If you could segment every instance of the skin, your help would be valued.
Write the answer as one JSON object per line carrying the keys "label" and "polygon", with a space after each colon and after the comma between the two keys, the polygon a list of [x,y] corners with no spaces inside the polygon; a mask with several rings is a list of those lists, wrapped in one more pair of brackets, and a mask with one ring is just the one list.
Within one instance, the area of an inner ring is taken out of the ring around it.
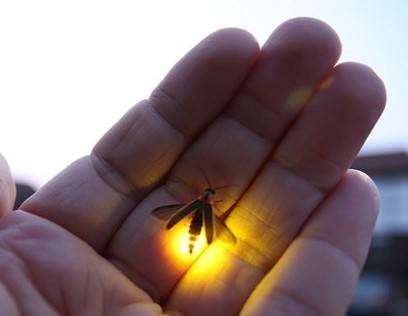
{"label": "skin", "polygon": [[[160,315],[164,314],[203,315],[345,315],[366,256],[378,210],[378,193],[372,181],[361,172],[348,169],[384,108],[386,92],[381,81],[369,67],[355,63],[337,64],[341,48],[338,37],[328,25],[313,19],[301,18],[287,21],[276,29],[261,49],[251,34],[239,29],[221,30],[207,37],[177,63],[148,99],[134,106],[96,145],[89,156],[77,160],[44,186],[17,211],[10,212],[14,194],[10,173],[3,158],[0,165],[0,214],[4,214],[0,222],[0,303],[2,315]],[[167,244],[175,232],[163,230],[163,223],[151,216],[151,210],[161,205],[181,203],[198,196],[207,186],[200,169],[205,171],[213,186],[233,185],[217,192],[219,214],[229,209],[226,223],[238,239],[234,246],[217,241],[190,260],[177,261]]]}

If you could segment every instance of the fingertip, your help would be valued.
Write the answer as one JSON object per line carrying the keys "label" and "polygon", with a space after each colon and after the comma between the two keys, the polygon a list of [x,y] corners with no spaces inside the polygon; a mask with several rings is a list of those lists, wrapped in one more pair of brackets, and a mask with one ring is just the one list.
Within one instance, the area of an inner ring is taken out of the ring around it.
{"label": "fingertip", "polygon": [[226,39],[234,43],[248,44],[254,48],[259,47],[256,39],[254,35],[248,31],[244,29],[236,27],[227,27],[215,31],[208,35],[205,40],[212,39],[224,41]]}
{"label": "fingertip", "polygon": [[336,66],[335,71],[335,80],[340,82],[338,93],[343,95],[344,100],[350,102],[345,102],[345,106],[351,104],[355,104],[359,105],[363,108],[369,108],[368,113],[372,115],[376,121],[383,111],[386,103],[386,91],[385,86],[382,80],[375,72],[372,68],[364,64],[353,62],[345,62]]}
{"label": "fingertip", "polygon": [[195,47],[194,46],[193,51],[199,51],[199,54],[194,54],[194,56],[202,59],[205,64],[216,69],[219,67],[224,68],[229,65],[233,65],[238,63],[246,66],[247,70],[254,63],[259,53],[260,48],[258,43],[253,35],[247,31],[239,28],[225,28],[216,31],[210,34]]}
{"label": "fingertip", "polygon": [[334,65],[340,56],[342,48],[341,42],[337,34],[333,28],[323,21],[314,18],[306,17],[297,17],[286,21],[278,26],[264,45],[263,49],[267,49],[271,46],[278,44],[282,45],[282,52],[288,54],[288,48],[290,48],[295,59],[302,51],[310,55],[310,60],[312,61],[317,58],[326,58],[330,65]]}
{"label": "fingertip", "polygon": [[217,31],[206,37],[188,52],[169,72],[149,97],[153,107],[165,120],[191,138],[195,137],[200,132],[225,108],[247,77],[259,55],[259,48],[258,44],[252,35],[246,31],[234,27]]}
{"label": "fingertip", "polygon": [[377,187],[370,177],[362,172],[357,170],[348,170],[308,221],[305,226],[302,234],[309,237],[316,238],[327,241],[351,256],[361,270],[365,261],[373,234],[379,208],[379,195]]}
{"label": "fingertip", "polygon": [[377,217],[380,209],[380,193],[377,186],[371,177],[365,173],[359,170],[353,169],[349,169],[344,176],[342,181],[347,185],[353,188],[357,193],[363,197],[367,197],[366,203],[370,203],[367,205],[367,209],[373,214],[375,219]]}

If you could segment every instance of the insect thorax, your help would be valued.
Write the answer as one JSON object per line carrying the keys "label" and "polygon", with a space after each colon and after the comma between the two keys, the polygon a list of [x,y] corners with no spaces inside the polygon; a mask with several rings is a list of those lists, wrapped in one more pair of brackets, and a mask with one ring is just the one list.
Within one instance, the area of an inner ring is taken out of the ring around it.
{"label": "insect thorax", "polygon": [[213,189],[209,188],[207,188],[201,196],[200,199],[202,201],[205,203],[212,203],[213,196],[215,195],[215,191]]}

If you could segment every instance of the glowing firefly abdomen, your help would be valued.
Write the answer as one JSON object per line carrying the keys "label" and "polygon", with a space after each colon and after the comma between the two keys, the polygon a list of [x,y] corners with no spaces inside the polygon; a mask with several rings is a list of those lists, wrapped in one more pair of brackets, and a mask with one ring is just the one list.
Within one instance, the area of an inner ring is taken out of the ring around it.
{"label": "glowing firefly abdomen", "polygon": [[192,254],[194,249],[194,247],[199,235],[200,235],[203,224],[203,217],[202,210],[197,210],[194,214],[189,227],[189,236],[190,234],[189,241],[189,253]]}

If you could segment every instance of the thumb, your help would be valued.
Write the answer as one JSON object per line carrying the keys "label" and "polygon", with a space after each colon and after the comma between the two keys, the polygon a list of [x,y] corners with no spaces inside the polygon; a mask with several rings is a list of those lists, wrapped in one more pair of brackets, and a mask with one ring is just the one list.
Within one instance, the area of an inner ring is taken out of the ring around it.
{"label": "thumb", "polygon": [[15,185],[8,165],[4,157],[0,153],[0,217],[2,217],[6,214],[12,210],[14,204],[16,193]]}

